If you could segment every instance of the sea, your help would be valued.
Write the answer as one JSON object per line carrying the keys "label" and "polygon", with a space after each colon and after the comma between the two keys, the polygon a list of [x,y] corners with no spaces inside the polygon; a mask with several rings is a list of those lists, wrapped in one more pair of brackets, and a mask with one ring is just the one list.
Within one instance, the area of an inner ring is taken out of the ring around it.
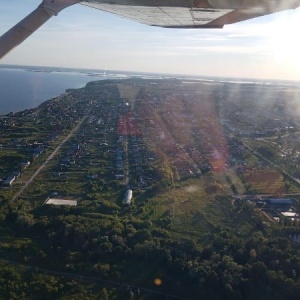
{"label": "sea", "polygon": [[[81,69],[71,69],[52,67],[20,66],[4,65],[0,65],[0,116],[12,112],[16,112],[36,107],[46,100],[56,97],[63,93],[68,89],[81,88],[91,81],[110,79],[140,78],[153,79],[176,78],[206,81],[211,83],[218,82],[222,82],[244,84],[273,84],[285,86],[288,85],[295,85],[295,82],[287,82],[261,81],[257,80],[253,81],[238,79],[205,77],[162,74],[144,73],[116,71]],[[299,81],[296,85],[299,87]]]}
{"label": "sea", "polygon": [[36,107],[43,102],[64,93],[67,88],[80,88],[85,86],[88,82],[101,79],[96,75],[78,70],[65,70],[36,67],[4,67],[0,66],[0,115],[8,113]]}

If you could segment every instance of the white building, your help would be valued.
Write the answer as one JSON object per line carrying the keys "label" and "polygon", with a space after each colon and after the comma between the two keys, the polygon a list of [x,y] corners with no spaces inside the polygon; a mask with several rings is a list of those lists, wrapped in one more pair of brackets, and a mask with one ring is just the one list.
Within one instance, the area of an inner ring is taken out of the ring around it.
{"label": "white building", "polygon": [[133,194],[132,190],[128,189],[125,194],[125,203],[126,205],[130,205],[131,204],[132,194]]}
{"label": "white building", "polygon": [[60,205],[61,206],[77,206],[77,200],[58,199],[56,198],[47,198],[47,201],[46,199],[45,204],[49,205],[51,204],[56,206]]}

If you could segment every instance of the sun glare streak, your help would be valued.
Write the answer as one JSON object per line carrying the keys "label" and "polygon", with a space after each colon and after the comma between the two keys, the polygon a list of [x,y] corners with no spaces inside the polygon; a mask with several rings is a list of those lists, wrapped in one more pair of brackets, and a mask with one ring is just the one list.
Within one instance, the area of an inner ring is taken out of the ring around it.
{"label": "sun glare streak", "polygon": [[300,49],[300,40],[298,35],[298,31],[300,27],[300,10],[298,10],[296,14],[284,17],[284,21],[279,17],[273,25],[272,32],[270,33],[270,37],[268,42],[272,56],[276,64],[283,66],[291,71],[291,72],[296,73],[300,76],[300,70],[299,72],[300,62],[300,55],[299,57]]}

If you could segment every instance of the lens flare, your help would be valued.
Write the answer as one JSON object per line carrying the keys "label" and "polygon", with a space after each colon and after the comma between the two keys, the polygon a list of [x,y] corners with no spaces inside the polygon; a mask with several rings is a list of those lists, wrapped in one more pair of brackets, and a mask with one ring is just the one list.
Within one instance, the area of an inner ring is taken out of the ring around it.
{"label": "lens flare", "polygon": [[154,281],[153,281],[156,286],[161,286],[162,284],[162,279],[160,278],[155,278]]}

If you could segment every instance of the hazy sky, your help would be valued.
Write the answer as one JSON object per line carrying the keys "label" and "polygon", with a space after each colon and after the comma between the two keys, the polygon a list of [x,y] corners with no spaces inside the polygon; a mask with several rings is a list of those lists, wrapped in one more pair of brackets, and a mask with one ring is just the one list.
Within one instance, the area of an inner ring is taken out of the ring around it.
{"label": "hazy sky", "polygon": [[[200,75],[285,79],[300,80],[300,40],[299,36],[300,20],[300,9],[288,11],[235,24],[226,26],[222,29],[205,30],[201,29],[166,29],[147,26],[131,21],[81,5],[76,5],[61,12],[58,16],[54,17],[21,45],[1,60],[0,64],[14,64],[44,66],[59,66],[64,67],[123,70],[146,72],[157,72]],[[0,36],[38,6],[41,0],[0,0]]]}

